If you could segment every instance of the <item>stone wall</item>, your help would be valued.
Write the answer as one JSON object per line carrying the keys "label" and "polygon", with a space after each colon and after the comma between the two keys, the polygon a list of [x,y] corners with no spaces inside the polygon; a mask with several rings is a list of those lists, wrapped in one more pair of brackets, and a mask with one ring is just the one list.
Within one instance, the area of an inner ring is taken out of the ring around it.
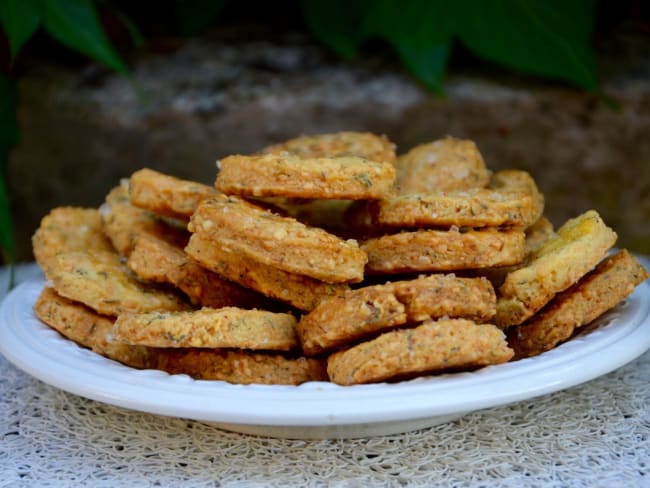
{"label": "stone wall", "polygon": [[40,219],[52,207],[62,205],[99,206],[108,190],[135,170],[144,166],[212,184],[215,176],[215,159],[229,154],[250,152],[268,144],[301,134],[347,130],[367,130],[388,135],[402,152],[413,145],[448,135],[475,139],[491,169],[517,167],[530,171],[547,197],[547,214],[555,224],[593,207],[620,234],[619,245],[650,254],[650,56],[647,52],[622,68],[614,66],[604,77],[604,89],[619,105],[614,109],[598,97],[556,85],[499,75],[456,73],[447,80],[445,98],[430,94],[399,68],[371,58],[345,65],[305,39],[293,36],[281,42],[257,41],[234,43],[191,40],[172,53],[143,55],[134,61],[132,81],[91,67],[80,69],[65,68],[43,60],[33,63],[19,81],[19,120],[22,138],[9,163],[9,181],[19,260],[32,259],[29,239]]}

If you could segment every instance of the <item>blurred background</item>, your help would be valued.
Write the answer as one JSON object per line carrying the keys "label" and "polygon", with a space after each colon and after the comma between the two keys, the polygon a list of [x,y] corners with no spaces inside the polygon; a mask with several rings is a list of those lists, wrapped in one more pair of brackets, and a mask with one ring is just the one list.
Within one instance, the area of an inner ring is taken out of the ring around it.
{"label": "blurred background", "polygon": [[215,160],[229,154],[251,152],[269,144],[303,134],[355,130],[385,134],[404,152],[414,145],[449,135],[475,140],[491,170],[517,167],[531,172],[547,198],[547,215],[556,225],[592,207],[619,233],[619,246],[650,254],[650,1],[598,1],[432,0],[356,2],[311,0],[279,2],[226,1],[0,0],[0,102],[0,184],[0,241],[4,262],[33,260],[30,239],[41,218],[55,205],[99,206],[110,189],[138,168],[149,167],[177,176],[213,184],[216,172]]}

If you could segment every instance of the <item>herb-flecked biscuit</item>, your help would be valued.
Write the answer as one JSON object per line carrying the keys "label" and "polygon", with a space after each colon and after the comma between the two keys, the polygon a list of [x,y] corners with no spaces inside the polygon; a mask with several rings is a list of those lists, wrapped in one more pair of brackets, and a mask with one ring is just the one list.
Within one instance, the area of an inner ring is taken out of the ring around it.
{"label": "herb-flecked biscuit", "polygon": [[219,380],[237,384],[297,385],[310,381],[327,381],[326,362],[322,359],[286,356],[280,353],[255,352],[249,351],[222,349],[163,349],[158,351],[156,368],[172,374],[185,374],[199,380]]}
{"label": "herb-flecked biscuit", "polygon": [[308,226],[319,227],[329,232],[339,236],[346,235],[346,227],[345,214],[354,201],[350,200],[326,199],[306,199],[292,198],[270,197],[271,198],[253,199],[254,203],[260,203],[263,205],[271,205],[271,209],[285,216],[292,217]]}
{"label": "herb-flecked biscuit", "polygon": [[515,352],[515,359],[535,356],[551,349],[570,338],[575,329],[591,322],[614,307],[634,291],[635,287],[648,278],[648,271],[626,250],[622,250],[605,259],[592,271],[586,275],[576,284],[558,295],[538,313],[522,324],[508,329],[507,333],[509,345]]}
{"label": "herb-flecked biscuit", "polygon": [[363,272],[367,257],[354,240],[346,241],[321,229],[307,226],[292,218],[279,216],[234,196],[221,195],[215,198],[203,201],[198,207],[187,228],[194,233],[201,233],[213,240],[215,246],[219,246],[240,254],[257,262],[278,268],[288,272],[307,276],[330,283],[357,282],[363,280]]}
{"label": "herb-flecked biscuit", "polygon": [[557,234],[546,241],[531,257],[530,261],[527,265],[508,274],[503,284],[499,287],[498,294],[496,324],[503,328],[513,325],[521,324],[539,310],[552,299],[554,295],[566,289],[575,283],[601,260],[616,241],[617,235],[613,230],[606,226],[596,211],[592,210],[568,221],[558,229]]}
{"label": "herb-flecked biscuit", "polygon": [[522,261],[525,254],[525,236],[523,231],[486,229],[461,232],[455,228],[448,231],[434,230],[420,230],[412,232],[403,232],[366,240],[360,247],[368,254],[367,272],[371,274],[437,271],[449,271],[511,265]]}
{"label": "herb-flecked biscuit", "polygon": [[215,195],[216,191],[213,187],[193,181],[180,179],[148,168],[143,168],[132,174],[129,180],[129,194],[131,203],[136,206],[147,209],[158,215],[185,220],[189,219],[200,202],[205,199]]}
{"label": "herb-flecked biscuit", "polygon": [[534,223],[525,230],[526,238],[526,249],[527,255],[531,255],[535,252],[549,239],[555,235],[553,224],[546,217],[542,216]]}
{"label": "herb-flecked biscuit", "polygon": [[496,288],[502,285],[507,275],[516,270],[527,265],[530,257],[536,251],[549,239],[555,234],[553,225],[547,218],[542,216],[539,220],[525,230],[525,257],[522,262],[511,266],[504,266],[479,269],[471,272],[471,275],[486,277],[492,284]]}
{"label": "herb-flecked biscuit", "polygon": [[354,156],[338,157],[325,157],[304,159],[287,153],[282,154],[244,155],[234,155],[221,159],[215,185],[217,189],[225,193],[253,197],[270,197],[274,196],[325,199],[378,199],[391,195],[395,178],[395,170],[391,163],[372,161]]}
{"label": "herb-flecked biscuit", "polygon": [[348,343],[353,343],[368,335],[406,323],[407,317],[404,304],[400,302],[394,294],[379,285],[352,291],[340,298],[335,298],[324,301],[310,313],[302,317],[298,326],[298,332],[302,345],[304,353],[309,356],[319,354],[341,346]]}
{"label": "herb-flecked biscuit", "polygon": [[144,234],[136,237],[132,251],[127,261],[128,267],[142,279],[159,283],[167,283],[177,287],[186,294],[193,304],[214,308],[233,306],[244,308],[269,308],[273,306],[266,297],[254,291],[222,278],[217,274],[205,268],[189,258],[182,248],[153,235]]}
{"label": "herb-flecked biscuit", "polygon": [[56,255],[45,272],[47,279],[51,281],[57,293],[67,298],[83,303],[101,314],[115,316],[127,312],[143,312],[157,310],[164,311],[185,310],[190,306],[174,293],[155,288],[137,280],[115,253],[105,253],[67,252]]}
{"label": "herb-flecked biscuit", "polygon": [[218,309],[204,308],[195,311],[163,312],[156,311],[145,313],[119,315],[113,329],[115,339],[128,344],[156,347],[234,348],[258,350],[275,350],[286,351],[297,348],[299,344],[296,332],[296,319],[291,314],[270,312],[261,310],[247,310],[234,307],[226,307]]}
{"label": "herb-flecked biscuit", "polygon": [[472,188],[482,188],[488,184],[491,172],[487,169],[481,154],[473,141],[449,137],[416,146],[397,158],[395,165],[397,169],[396,187],[400,195],[415,193],[432,193],[430,192],[465,190]]}
{"label": "herb-flecked biscuit", "polygon": [[62,252],[72,251],[105,252],[112,252],[113,248],[110,242],[103,232],[101,216],[97,209],[76,207],[59,207],[52,210],[41,221],[39,227],[32,237],[32,244],[34,256],[41,269],[46,269],[54,256]]}
{"label": "herb-flecked biscuit", "polygon": [[365,287],[348,292],[345,296],[331,298],[322,302],[312,311],[302,317],[298,324],[298,332],[305,355],[315,355],[346,345],[352,344],[377,333],[403,324],[421,322],[432,318],[451,317],[460,317],[486,321],[495,315],[496,299],[494,289],[487,280],[479,278],[460,278],[450,274],[425,276],[410,280]]}
{"label": "herb-flecked biscuit", "polygon": [[488,365],[506,362],[512,358],[513,352],[507,345],[504,333],[492,324],[479,324],[463,319],[443,319],[436,321],[430,321],[414,328],[390,331],[372,340],[332,354],[328,359],[328,374],[332,382],[342,385],[348,385],[377,382],[411,377],[418,374],[429,374],[451,370],[474,369]]}
{"label": "herb-flecked biscuit", "polygon": [[305,276],[288,272],[263,264],[242,256],[234,250],[217,245],[210,239],[200,234],[193,234],[188,245],[185,250],[188,255],[201,265],[227,279],[254,290],[304,311],[312,310],[321,300],[329,297],[341,295],[350,289],[347,284],[330,284]]}
{"label": "herb-flecked biscuit", "polygon": [[161,219],[152,212],[135,206],[131,204],[126,184],[122,184],[109,192],[104,203],[100,208],[100,213],[102,217],[104,231],[120,255],[128,257],[132,250],[134,241],[137,236],[144,234],[150,234],[178,244],[183,247],[190,236],[185,228],[177,226]]}
{"label": "herb-flecked biscuit", "polygon": [[395,158],[395,146],[386,136],[363,132],[342,131],[336,133],[301,136],[267,147],[260,152],[266,154],[275,154],[288,153],[301,158],[340,157],[354,156],[378,162],[393,162]]}
{"label": "herb-flecked biscuit", "polygon": [[101,355],[135,368],[148,368],[152,359],[151,349],[140,346],[133,346],[113,341],[111,336],[115,318],[101,315],[82,304],[60,296],[51,288],[45,287],[39,296],[34,306],[35,315],[43,322],[67,338],[84,347],[88,348]]}
{"label": "herb-flecked biscuit", "polygon": [[516,169],[500,170],[490,177],[489,188],[506,192],[522,192],[531,196],[533,207],[533,215],[530,220],[536,223],[542,216],[544,209],[545,202],[544,195],[540,192],[534,179],[528,172]]}
{"label": "herb-flecked biscuit", "polygon": [[403,228],[422,227],[446,227],[453,226],[479,228],[477,227],[515,226],[528,227],[538,218],[531,195],[523,192],[513,192],[480,188],[460,191],[413,194],[403,195],[367,203],[368,209],[374,221],[380,225]]}

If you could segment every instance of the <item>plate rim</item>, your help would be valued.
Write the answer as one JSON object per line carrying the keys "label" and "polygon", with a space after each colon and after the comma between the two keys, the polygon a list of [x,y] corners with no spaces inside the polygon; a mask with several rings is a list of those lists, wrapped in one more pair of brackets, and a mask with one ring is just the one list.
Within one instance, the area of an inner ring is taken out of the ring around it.
{"label": "plate rim", "polygon": [[[327,426],[399,421],[464,413],[508,404],[565,389],[601,376],[637,358],[650,348],[650,281],[643,282],[625,302],[599,319],[604,324],[594,331],[566,343],[542,355],[500,365],[489,366],[475,372],[432,376],[398,383],[344,386],[321,382],[310,382],[298,386],[234,385],[221,381],[194,380],[185,375],[170,375],[162,371],[133,369],[98,355],[64,338],[34,317],[32,306],[46,282],[41,278],[33,278],[22,283],[7,295],[0,306],[0,352],[18,368],[46,383],[77,395],[117,406],[150,413],[213,422],[253,425],[286,426]],[[594,361],[593,353],[609,352],[599,355],[599,361]],[[522,377],[527,380],[525,387],[521,387]]]}

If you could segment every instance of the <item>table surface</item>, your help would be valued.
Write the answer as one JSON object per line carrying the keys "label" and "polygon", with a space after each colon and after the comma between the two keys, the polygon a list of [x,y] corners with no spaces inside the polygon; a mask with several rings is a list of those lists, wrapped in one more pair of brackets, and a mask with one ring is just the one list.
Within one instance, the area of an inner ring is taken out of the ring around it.
{"label": "table surface", "polygon": [[[138,412],[93,401],[57,389],[27,375],[0,356],[0,487],[83,486],[103,487],[126,486],[222,487],[311,486],[362,487],[369,486],[557,486],[650,487],[650,351],[636,360],[600,378],[563,391],[511,405],[475,412],[449,423],[403,434],[351,440],[320,440],[312,441],[263,438],[222,431],[205,423]],[[18,282],[38,273],[33,264],[15,268]],[[7,270],[0,271],[0,290],[6,291]]]}

